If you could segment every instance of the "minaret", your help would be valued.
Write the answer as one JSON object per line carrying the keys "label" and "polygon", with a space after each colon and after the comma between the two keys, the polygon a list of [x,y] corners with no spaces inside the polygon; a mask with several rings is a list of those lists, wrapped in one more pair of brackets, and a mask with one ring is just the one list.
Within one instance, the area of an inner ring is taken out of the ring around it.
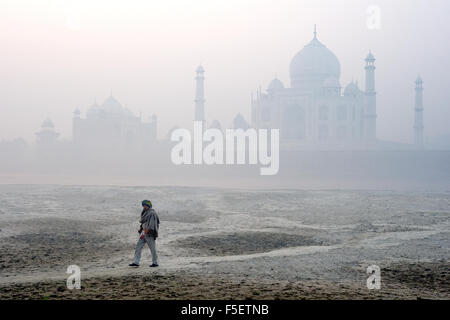
{"label": "minaret", "polygon": [[205,121],[204,110],[205,99],[204,98],[204,70],[202,66],[200,64],[196,70],[196,78],[195,76],[196,84],[195,109],[195,115],[194,120],[196,121],[200,121],[204,122]]}
{"label": "minaret", "polygon": [[415,82],[416,86],[415,87],[415,111],[414,134],[414,142],[417,147],[422,148],[424,143],[423,134],[424,129],[423,120],[423,81],[419,75]]}
{"label": "minaret", "polygon": [[366,73],[365,94],[364,124],[364,134],[366,140],[376,140],[376,120],[377,116],[376,111],[376,102],[375,79],[375,67],[374,63],[376,59],[370,51],[365,60],[366,64],[365,69]]}

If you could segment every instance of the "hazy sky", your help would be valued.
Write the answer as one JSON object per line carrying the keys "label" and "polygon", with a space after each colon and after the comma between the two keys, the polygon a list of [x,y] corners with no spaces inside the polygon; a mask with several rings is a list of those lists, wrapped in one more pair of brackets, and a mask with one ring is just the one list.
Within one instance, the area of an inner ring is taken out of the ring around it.
{"label": "hazy sky", "polygon": [[[190,126],[194,112],[194,71],[200,62],[206,70],[206,115],[209,122],[216,118],[225,126],[230,124],[234,115],[240,111],[248,120],[250,113],[250,96],[260,85],[265,89],[272,78],[276,76],[289,86],[289,64],[293,56],[312,39],[313,25],[317,24],[319,39],[336,54],[342,64],[341,84],[344,88],[353,78],[364,84],[364,58],[370,48],[377,58],[376,83],[378,94],[378,138],[410,142],[412,135],[415,78],[419,72],[424,80],[425,122],[425,136],[450,133],[450,29],[449,24],[450,4],[449,0],[372,0],[313,0],[309,1],[267,0],[228,0],[100,1],[0,0],[0,140],[22,137],[31,142],[45,117],[51,117],[63,138],[71,139],[72,113],[77,106],[84,113],[96,98],[100,104],[112,91],[115,97],[137,115],[141,112],[145,119],[155,112],[160,120],[159,136],[164,136],[173,125]],[[366,25],[368,5],[378,5],[381,10],[381,30],[369,30]]]}

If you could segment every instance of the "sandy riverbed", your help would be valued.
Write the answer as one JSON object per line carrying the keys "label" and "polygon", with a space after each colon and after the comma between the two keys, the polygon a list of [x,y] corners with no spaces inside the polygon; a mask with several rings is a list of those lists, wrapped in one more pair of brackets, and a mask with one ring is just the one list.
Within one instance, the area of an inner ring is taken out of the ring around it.
{"label": "sandy riverbed", "polygon": [[[0,186],[0,299],[297,299],[450,299],[450,281],[450,193],[443,192],[423,193],[375,191],[312,191],[278,190],[266,191],[169,187],[159,188],[131,187],[7,186]],[[157,243],[160,255],[160,268],[149,269],[150,254],[145,250],[141,267],[137,269],[128,268],[137,238],[137,220],[140,212],[139,201],[145,198],[151,198],[161,218],[161,236]],[[65,286],[67,265],[79,265],[82,273],[82,290],[69,291]],[[381,267],[382,290],[368,290],[366,286],[366,267],[375,264]]]}

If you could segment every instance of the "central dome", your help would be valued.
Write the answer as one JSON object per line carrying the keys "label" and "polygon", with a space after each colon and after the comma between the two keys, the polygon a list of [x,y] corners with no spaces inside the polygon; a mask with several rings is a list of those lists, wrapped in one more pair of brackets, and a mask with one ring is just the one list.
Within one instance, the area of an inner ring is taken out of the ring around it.
{"label": "central dome", "polygon": [[133,114],[126,108],[121,105],[111,94],[100,106],[96,102],[88,109],[87,114],[88,117],[103,117],[101,118],[108,117],[133,117]]}
{"label": "central dome", "polygon": [[299,52],[295,56],[291,61],[290,68],[291,86],[294,88],[308,88],[321,86],[325,80],[330,77],[340,78],[340,65],[339,61],[333,52],[331,51],[317,39],[316,34],[315,33],[314,39]]}

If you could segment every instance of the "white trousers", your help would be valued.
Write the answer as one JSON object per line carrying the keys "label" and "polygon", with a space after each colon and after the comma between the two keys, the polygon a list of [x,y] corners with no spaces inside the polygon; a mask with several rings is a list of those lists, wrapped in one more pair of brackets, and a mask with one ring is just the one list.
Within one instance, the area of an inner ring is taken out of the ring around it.
{"label": "white trousers", "polygon": [[149,235],[146,235],[144,239],[139,238],[138,242],[137,242],[134,260],[134,263],[139,265],[141,257],[141,254],[142,250],[146,243],[147,243],[148,246],[150,250],[152,257],[152,263],[154,264],[158,264],[158,258],[156,250],[156,243],[155,238]]}

